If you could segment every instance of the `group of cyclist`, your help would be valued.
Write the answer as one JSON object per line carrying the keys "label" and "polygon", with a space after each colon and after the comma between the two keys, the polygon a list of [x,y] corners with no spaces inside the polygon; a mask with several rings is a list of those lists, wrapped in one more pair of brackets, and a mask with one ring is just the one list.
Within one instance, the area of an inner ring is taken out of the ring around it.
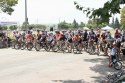
{"label": "group of cyclist", "polygon": [[[54,42],[52,41],[56,41],[58,45],[59,44],[63,41],[63,42],[67,42],[68,43],[67,46],[70,45],[71,45],[71,49],[73,49],[72,43],[77,43],[77,45],[81,45],[86,42],[87,44],[88,42],[88,48],[88,49],[92,49],[90,48],[89,47],[90,47],[94,45],[96,45],[97,49],[100,49],[98,50],[104,52],[104,54],[109,55],[109,66],[113,59],[117,57],[121,60],[122,59],[120,54],[121,52],[121,46],[123,46],[125,41],[125,31],[123,31],[123,33],[119,30],[118,29],[115,31],[114,38],[111,34],[110,31],[104,30],[105,31],[100,31],[102,30],[98,29],[94,31],[94,29],[89,30],[91,31],[83,30],[85,31],[80,30],[74,31],[70,30],[66,31],[55,31],[55,33],[51,32],[49,32],[37,30],[37,34],[35,36],[33,32],[29,30],[30,31],[24,31],[21,33],[20,33],[17,31],[14,32],[14,36],[16,40],[16,41],[20,41],[18,40],[21,39],[26,42],[31,41],[32,43],[36,40],[42,42],[48,42],[48,41],[52,43]],[[104,48],[106,49],[102,49],[102,47]],[[72,52],[72,50],[69,51]]]}

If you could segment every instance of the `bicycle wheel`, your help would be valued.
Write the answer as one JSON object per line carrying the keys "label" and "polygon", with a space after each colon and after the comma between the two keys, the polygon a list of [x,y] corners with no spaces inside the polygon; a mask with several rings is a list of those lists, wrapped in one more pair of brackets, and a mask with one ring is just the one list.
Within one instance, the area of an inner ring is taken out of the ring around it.
{"label": "bicycle wheel", "polygon": [[30,52],[32,50],[33,46],[33,44],[31,43],[27,43],[27,48]]}
{"label": "bicycle wheel", "polygon": [[96,53],[99,57],[100,53],[100,52],[98,48],[96,48]]}
{"label": "bicycle wheel", "polygon": [[78,49],[77,45],[74,44],[73,47],[73,53],[76,54],[77,54]]}
{"label": "bicycle wheel", "polygon": [[46,45],[45,44],[44,50],[45,48],[45,51],[49,52],[50,50],[50,46]]}
{"label": "bicycle wheel", "polygon": [[36,51],[40,51],[41,48],[39,43],[36,43],[35,45],[35,49]]}
{"label": "bicycle wheel", "polygon": [[21,47],[19,43],[16,43],[14,46],[16,50],[20,49],[20,47]]}
{"label": "bicycle wheel", "polygon": [[24,50],[26,48],[26,44],[24,43],[25,42],[21,43],[21,50]]}
{"label": "bicycle wheel", "polygon": [[57,44],[53,46],[52,49],[53,52],[57,52],[59,49],[58,45]]}
{"label": "bicycle wheel", "polygon": [[114,67],[116,70],[120,70],[122,67],[122,63],[118,61],[114,63]]}

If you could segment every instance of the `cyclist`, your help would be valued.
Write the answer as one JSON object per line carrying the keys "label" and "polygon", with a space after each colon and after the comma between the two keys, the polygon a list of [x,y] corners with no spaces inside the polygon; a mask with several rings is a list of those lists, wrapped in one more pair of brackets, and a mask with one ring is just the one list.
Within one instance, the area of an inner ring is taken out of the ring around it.
{"label": "cyclist", "polygon": [[81,44],[81,38],[78,34],[78,33],[77,31],[74,35],[73,40],[75,48],[76,46],[77,48],[76,47],[77,51],[79,51],[80,54],[81,52],[78,46]]}
{"label": "cyclist", "polygon": [[117,54],[119,59],[121,60],[120,50],[121,46],[121,38],[117,38],[115,42],[117,47]]}
{"label": "cyclist", "polygon": [[120,38],[121,34],[118,29],[116,29],[115,36],[116,40],[118,38]]}
{"label": "cyclist", "polygon": [[70,43],[74,42],[72,40],[73,35],[71,31],[72,30],[70,30],[67,35],[68,42]]}
{"label": "cyclist", "polygon": [[17,30],[14,35],[17,42],[18,42],[18,41],[21,36],[21,35]]}
{"label": "cyclist", "polygon": [[83,35],[83,41],[87,42],[88,40],[88,33],[86,29]]}
{"label": "cyclist", "polygon": [[73,47],[72,42],[73,44],[73,40],[72,37],[73,39],[73,35],[70,29],[69,32],[67,34],[68,46],[69,47],[72,49],[68,52],[71,52]]}
{"label": "cyclist", "polygon": [[117,58],[117,46],[118,45],[114,44],[112,49],[111,50],[110,54],[109,55],[109,67],[111,67],[111,62],[112,64],[113,60]]}
{"label": "cyclist", "polygon": [[90,33],[89,31],[89,45],[90,47],[93,46],[94,42],[97,42],[97,38],[95,33],[92,28]]}
{"label": "cyclist", "polygon": [[40,30],[37,30],[37,40],[40,40],[41,36],[41,34]]}
{"label": "cyclist", "polygon": [[31,42],[33,43],[34,39],[34,38],[31,31],[28,31],[27,35],[26,33],[26,43]]}

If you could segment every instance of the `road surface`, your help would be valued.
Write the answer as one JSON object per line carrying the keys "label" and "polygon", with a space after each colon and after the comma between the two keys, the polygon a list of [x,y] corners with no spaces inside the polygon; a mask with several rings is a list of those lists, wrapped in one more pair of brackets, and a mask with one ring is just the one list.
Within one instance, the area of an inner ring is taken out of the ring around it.
{"label": "road surface", "polygon": [[100,81],[105,79],[106,75],[111,72],[115,72],[116,71],[112,68],[109,68],[108,65],[108,57],[104,56],[90,55],[84,51],[83,54],[64,53],[66,54],[60,53],[47,52],[43,51],[37,52],[35,50],[31,51],[23,50],[17,50],[9,48],[7,49],[0,49],[0,83],[100,83]]}

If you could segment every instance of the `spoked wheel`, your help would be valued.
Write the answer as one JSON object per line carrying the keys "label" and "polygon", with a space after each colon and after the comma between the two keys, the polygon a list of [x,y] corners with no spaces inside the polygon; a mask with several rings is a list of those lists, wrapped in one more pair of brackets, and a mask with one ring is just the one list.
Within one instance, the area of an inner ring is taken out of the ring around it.
{"label": "spoked wheel", "polygon": [[100,51],[99,48],[97,48],[96,47],[95,52],[98,56],[100,55]]}
{"label": "spoked wheel", "polygon": [[62,49],[63,53],[66,53],[67,48],[64,44],[64,46],[62,46]]}
{"label": "spoked wheel", "polygon": [[88,52],[88,47],[86,43],[84,46],[84,51]]}
{"label": "spoked wheel", "polygon": [[44,49],[48,52],[50,51],[50,46],[46,45],[45,45]]}
{"label": "spoked wheel", "polygon": [[73,44],[73,53],[76,54],[77,53],[77,49],[76,45]]}
{"label": "spoked wheel", "polygon": [[72,47],[74,46],[70,45],[67,47],[68,53],[71,53],[72,51]]}
{"label": "spoked wheel", "polygon": [[14,46],[14,47],[16,50],[20,49],[21,45],[18,43],[17,42]]}
{"label": "spoked wheel", "polygon": [[14,49],[15,49],[15,44],[17,43],[13,42],[11,44],[11,48]]}
{"label": "spoked wheel", "polygon": [[91,55],[95,54],[95,46],[91,46],[89,50],[89,54]]}
{"label": "spoked wheel", "polygon": [[114,63],[114,67],[117,71],[118,70],[122,69],[122,63],[118,61]]}
{"label": "spoked wheel", "polygon": [[33,46],[33,44],[31,43],[27,43],[27,48],[30,52],[32,50]]}
{"label": "spoked wheel", "polygon": [[26,44],[24,43],[25,42],[21,43],[21,50],[24,50],[26,48]]}
{"label": "spoked wheel", "polygon": [[35,49],[36,51],[40,51],[41,47],[39,43],[36,43],[35,45]]}
{"label": "spoked wheel", "polygon": [[100,53],[99,48],[98,50],[97,48],[97,53],[96,53],[99,57]]}
{"label": "spoked wheel", "polygon": [[52,51],[55,52],[57,52],[59,49],[58,45],[56,45],[52,47]]}

